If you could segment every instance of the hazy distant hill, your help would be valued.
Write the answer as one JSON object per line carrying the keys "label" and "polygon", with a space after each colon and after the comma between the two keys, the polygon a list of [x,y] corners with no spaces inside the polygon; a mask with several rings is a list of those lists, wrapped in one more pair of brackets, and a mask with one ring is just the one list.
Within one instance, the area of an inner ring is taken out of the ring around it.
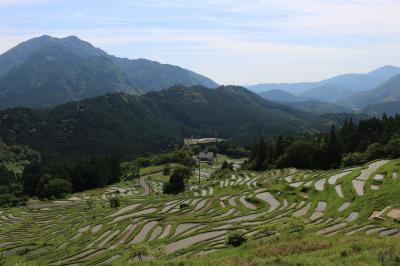
{"label": "hazy distant hill", "polygon": [[123,91],[133,93],[139,93],[148,91],[165,89],[175,84],[181,84],[189,86],[200,85],[211,87],[217,87],[216,83],[209,79],[193,72],[176,66],[163,64],[143,59],[130,60],[114,57],[84,41],[73,36],[64,38],[55,38],[48,36],[42,36],[22,43],[0,56],[0,108],[12,106],[47,106],[66,102],[75,99],[82,99],[103,94],[108,92]]}
{"label": "hazy distant hill", "polygon": [[346,99],[345,103],[350,106],[364,107],[368,105],[381,104],[379,103],[391,102],[400,100],[400,74],[395,76],[386,82],[379,86],[371,90],[366,91],[355,94],[350,97]]}
{"label": "hazy distant hill", "polygon": [[259,93],[259,95],[266,99],[274,101],[295,101],[299,100],[297,97],[290,93],[282,90],[275,89],[268,91]]}
{"label": "hazy distant hill", "polygon": [[400,114],[400,100],[396,101],[391,101],[377,104],[369,105],[362,109],[362,112],[368,114],[372,116],[380,117],[384,114],[390,115],[392,116],[398,114]]}
{"label": "hazy distant hill", "polygon": [[353,111],[351,108],[335,104],[329,103],[313,100],[308,100],[310,101],[305,101],[285,102],[281,102],[281,103],[298,109],[316,114],[320,114],[339,113],[353,113]]}
{"label": "hazy distant hill", "polygon": [[337,102],[347,96],[351,95],[353,92],[348,89],[345,88],[334,84],[328,83],[306,91],[298,95],[298,99],[299,98],[307,100],[314,100],[326,102],[333,103]]}
{"label": "hazy distant hill", "polygon": [[280,104],[268,101],[241,87],[222,87],[215,89],[210,89],[198,86],[189,88],[180,86],[176,86],[159,92],[152,92],[139,96],[117,93],[84,100],[79,103],[72,102],[49,109],[39,109],[17,108],[0,111],[0,136],[9,141],[28,145],[42,153],[45,158],[55,158],[61,157],[77,159],[82,156],[106,154],[133,155],[170,149],[181,143],[183,138],[191,135],[200,136],[218,136],[224,138],[248,139],[261,135],[272,135],[297,132],[312,129],[327,129],[331,123],[337,123],[343,121],[346,116],[320,116],[302,111]]}
{"label": "hazy distant hill", "polygon": [[400,68],[395,66],[384,66],[365,74],[346,74],[337,76],[317,82],[288,83],[277,84],[271,83],[261,84],[246,86],[251,90],[255,92],[262,92],[269,91],[274,89],[278,89],[286,91],[296,95],[304,92],[311,89],[314,89],[323,85],[328,84],[334,85],[348,90],[354,92],[358,92],[367,90],[372,89],[380,85],[394,76],[400,73]]}

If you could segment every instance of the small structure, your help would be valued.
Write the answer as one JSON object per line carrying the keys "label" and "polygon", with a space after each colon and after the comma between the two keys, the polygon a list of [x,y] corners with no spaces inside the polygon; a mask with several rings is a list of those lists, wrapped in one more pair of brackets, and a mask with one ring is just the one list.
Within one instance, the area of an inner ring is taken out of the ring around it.
{"label": "small structure", "polygon": [[205,161],[212,162],[214,157],[214,156],[213,152],[203,151],[198,154],[198,159],[201,161]]}
{"label": "small structure", "polygon": [[223,141],[223,139],[217,138],[198,138],[200,139],[192,138],[185,138],[184,140],[184,144],[187,145],[192,145],[209,144],[214,144]]}

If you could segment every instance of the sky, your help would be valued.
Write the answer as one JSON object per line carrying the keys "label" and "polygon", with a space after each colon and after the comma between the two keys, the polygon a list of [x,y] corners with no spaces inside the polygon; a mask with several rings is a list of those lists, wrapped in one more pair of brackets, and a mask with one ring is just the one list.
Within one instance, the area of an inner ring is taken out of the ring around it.
{"label": "sky", "polygon": [[278,82],[316,81],[343,73],[364,73],[384,65],[400,65],[400,0],[196,0],[49,0],[0,0],[0,54],[28,39],[45,34],[57,37],[73,35],[87,41],[113,55],[130,58],[145,58],[190,69],[211,78],[220,84],[235,84],[239,85]]}

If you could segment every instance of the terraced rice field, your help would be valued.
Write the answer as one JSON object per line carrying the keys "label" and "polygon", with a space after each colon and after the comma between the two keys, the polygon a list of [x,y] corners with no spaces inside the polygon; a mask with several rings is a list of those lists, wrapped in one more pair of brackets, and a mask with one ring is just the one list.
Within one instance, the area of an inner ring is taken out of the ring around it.
{"label": "terraced rice field", "polygon": [[[118,187],[122,205],[118,208],[109,208],[107,198],[115,188],[109,188],[107,193],[91,196],[94,200],[93,206],[89,209],[83,197],[77,197],[72,200],[34,204],[27,207],[0,210],[0,248],[12,262],[34,261],[40,265],[100,265],[109,264],[124,265],[138,260],[132,255],[131,247],[143,243],[163,248],[167,258],[191,253],[205,254],[225,248],[226,233],[234,229],[242,229],[250,239],[260,238],[259,226],[275,221],[281,221],[293,216],[305,220],[307,233],[321,236],[365,234],[374,237],[391,237],[399,234],[400,224],[395,221],[400,219],[400,196],[395,194],[400,191],[400,181],[397,177],[400,161],[376,161],[366,166],[349,169],[325,171],[305,171],[293,169],[273,170],[265,172],[236,171],[220,180],[203,179],[203,184],[189,187],[184,194],[172,196],[146,192],[160,188],[156,184],[144,185],[144,192],[139,188]],[[375,190],[371,186],[379,181],[379,187]],[[143,177],[140,182],[147,182]]]}

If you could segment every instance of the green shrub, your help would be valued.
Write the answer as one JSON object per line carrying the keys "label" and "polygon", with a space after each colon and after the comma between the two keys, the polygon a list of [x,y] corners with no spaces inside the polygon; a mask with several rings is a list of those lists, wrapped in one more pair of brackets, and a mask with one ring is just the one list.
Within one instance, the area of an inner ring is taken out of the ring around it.
{"label": "green shrub", "polygon": [[254,197],[249,197],[245,199],[247,200],[247,201],[256,205],[260,205],[261,203],[261,202],[258,198]]}
{"label": "green shrub", "polygon": [[347,257],[349,254],[348,250],[346,249],[342,250],[340,253],[341,257]]}
{"label": "green shrub", "polygon": [[116,208],[120,206],[120,199],[115,197],[109,199],[109,204],[111,208]]}
{"label": "green shrub", "polygon": [[229,232],[227,236],[227,244],[236,247],[241,245],[248,240],[246,238],[243,231],[239,230],[235,230],[230,232]]}

